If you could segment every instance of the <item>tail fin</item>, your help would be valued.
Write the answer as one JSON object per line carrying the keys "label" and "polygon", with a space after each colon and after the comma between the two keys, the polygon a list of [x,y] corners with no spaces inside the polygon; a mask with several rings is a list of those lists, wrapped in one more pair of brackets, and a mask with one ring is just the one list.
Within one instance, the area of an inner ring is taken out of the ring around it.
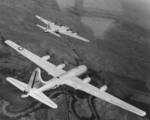
{"label": "tail fin", "polygon": [[28,88],[33,88],[34,87],[38,88],[42,86],[44,83],[45,85],[45,81],[42,80],[41,76],[41,72],[40,68],[37,68],[33,71],[28,84]]}

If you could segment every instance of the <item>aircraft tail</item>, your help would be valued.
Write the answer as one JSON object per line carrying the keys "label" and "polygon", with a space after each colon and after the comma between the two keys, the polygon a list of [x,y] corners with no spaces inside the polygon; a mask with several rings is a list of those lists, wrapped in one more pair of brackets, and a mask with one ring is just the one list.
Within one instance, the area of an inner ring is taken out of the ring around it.
{"label": "aircraft tail", "polygon": [[34,88],[39,88],[45,84],[45,80],[44,82],[41,77],[41,72],[40,68],[36,68],[32,73],[32,74],[26,88],[24,91],[24,94],[21,95],[22,98],[25,98],[29,96],[30,92],[31,89]]}
{"label": "aircraft tail", "polygon": [[32,73],[32,74],[28,83],[28,88],[35,88],[33,87],[38,88],[44,85],[46,82],[42,80],[41,76],[41,72],[40,68],[36,68]]}

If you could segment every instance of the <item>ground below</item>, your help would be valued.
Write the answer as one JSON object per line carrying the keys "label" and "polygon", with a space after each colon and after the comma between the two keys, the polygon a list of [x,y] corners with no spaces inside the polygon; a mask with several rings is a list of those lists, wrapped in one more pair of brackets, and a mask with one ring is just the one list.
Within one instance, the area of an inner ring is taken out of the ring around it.
{"label": "ground below", "polygon": [[[57,120],[66,120],[67,118],[73,120],[100,120],[98,119],[107,120],[125,120],[136,119],[143,120],[146,118],[141,118],[100,100],[77,91],[77,92],[65,86],[49,92],[48,93],[53,100],[59,105],[59,109],[55,110],[47,108],[31,99],[22,100],[20,97],[20,92],[5,81],[5,77],[9,76],[14,77],[20,80],[27,82],[36,66],[28,60],[17,53],[15,51],[4,44],[4,39],[10,39],[40,56],[44,56],[46,54],[51,54],[53,59],[49,60],[55,64],[59,64],[63,62],[67,64],[67,70],[78,65],[84,64],[88,66],[88,74],[92,79],[95,86],[99,87],[103,84],[107,84],[109,88],[108,92],[127,101],[136,106],[145,110],[150,114],[149,107],[150,109],[150,79],[150,56],[149,51],[150,41],[149,43],[150,33],[148,23],[142,24],[141,19],[135,18],[140,15],[141,10],[137,11],[129,8],[133,8],[132,4],[129,5],[122,0],[123,7],[123,11],[119,5],[118,9],[114,9],[116,4],[109,4],[98,2],[98,6],[95,2],[80,0],[72,0],[69,2],[63,1],[63,2],[51,0],[4,0],[0,0],[0,37],[1,41],[0,50],[0,93],[2,110],[1,111],[1,119],[28,119],[32,120],[45,119],[49,120],[53,119]],[[35,18],[35,14],[41,16],[55,22],[66,25],[83,36],[89,39],[91,42],[87,43],[65,36],[58,38],[50,34],[45,33],[35,26],[37,24],[42,24]],[[43,71],[43,78],[48,80],[48,78]],[[101,4],[104,4],[99,8],[97,7]],[[135,15],[133,11],[140,14]],[[105,6],[110,9],[104,9]],[[126,14],[130,11],[131,14]],[[127,12],[127,6],[129,7]]]}

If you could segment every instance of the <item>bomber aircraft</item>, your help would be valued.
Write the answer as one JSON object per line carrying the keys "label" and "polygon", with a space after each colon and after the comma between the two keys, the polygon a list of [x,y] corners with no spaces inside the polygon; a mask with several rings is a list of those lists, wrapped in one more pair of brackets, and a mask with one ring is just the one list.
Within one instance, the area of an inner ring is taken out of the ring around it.
{"label": "bomber aircraft", "polygon": [[[47,58],[50,58],[48,57],[43,57],[47,59],[44,59],[24,48],[14,42],[10,40],[6,40],[5,43],[12,48],[31,61],[47,72],[49,74],[53,76],[53,78],[47,81],[42,81],[44,80],[39,79],[42,84],[43,84],[41,87],[37,88],[31,87],[27,87],[21,84],[20,85],[20,80],[18,83],[14,78],[8,77],[7,80],[17,87],[25,88],[21,91],[25,90],[28,97],[29,95],[32,96],[34,96],[34,94],[40,93],[38,97],[41,97],[42,101],[43,99],[43,103],[48,101],[47,97],[42,97],[45,91],[59,87],[61,85],[66,85],[71,87],[77,90],[80,90],[98,98],[112,104],[117,106],[121,108],[131,112],[140,116],[145,116],[146,114],[146,112],[132,105],[127,103],[120,99],[106,92],[107,88],[107,86],[105,85],[100,88],[98,88],[89,83],[91,80],[91,78],[87,77],[88,78],[81,79],[80,76],[81,75],[87,71],[87,67],[85,65],[81,65],[74,68],[68,71],[64,70],[65,64],[55,65],[53,63],[49,62]],[[56,105],[53,103],[49,101],[49,103],[53,104],[51,106],[51,107],[56,108]],[[37,99],[39,98],[33,97]]]}
{"label": "bomber aircraft", "polygon": [[36,26],[42,29],[43,30],[45,31],[43,32],[48,32],[58,37],[62,37],[61,36],[60,34],[64,34],[64,35],[68,36],[81,40],[85,42],[91,42],[89,40],[79,35],[77,34],[79,33],[74,32],[73,33],[71,29],[70,31],[70,28],[66,26],[60,26],[56,24],[53,22],[47,20],[37,15],[36,14],[36,18],[40,20],[41,21],[46,24],[46,27],[42,26],[38,24]]}

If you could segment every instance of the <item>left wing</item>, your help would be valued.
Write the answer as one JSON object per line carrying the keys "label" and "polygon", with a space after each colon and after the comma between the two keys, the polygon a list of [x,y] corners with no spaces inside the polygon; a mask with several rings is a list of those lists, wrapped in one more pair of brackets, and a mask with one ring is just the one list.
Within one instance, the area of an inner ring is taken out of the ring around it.
{"label": "left wing", "polygon": [[81,40],[85,42],[91,42],[89,40],[76,34],[77,33],[73,33],[65,31],[66,32],[59,30],[60,33],[74,38]]}
{"label": "left wing", "polygon": [[35,17],[47,25],[48,24],[51,22],[37,15]]}
{"label": "left wing", "polygon": [[44,70],[49,74],[53,76],[54,77],[60,76],[62,74],[66,72],[62,69],[57,68],[57,66],[51,63],[46,60],[43,59],[35,54],[24,48],[14,42],[10,40],[6,40],[5,43],[14,49],[28,59],[40,67]]}
{"label": "left wing", "polygon": [[72,87],[76,89],[78,89],[85,92],[98,98],[110,103],[115,105],[126,110],[141,116],[145,116],[146,114],[146,112],[140,109],[129,104],[114,96],[113,96],[110,94],[106,92],[102,91],[99,89],[95,87],[88,83],[83,82],[82,80],[76,77],[72,77],[74,78],[70,78],[70,80],[63,81],[66,82],[63,84],[65,84]]}

